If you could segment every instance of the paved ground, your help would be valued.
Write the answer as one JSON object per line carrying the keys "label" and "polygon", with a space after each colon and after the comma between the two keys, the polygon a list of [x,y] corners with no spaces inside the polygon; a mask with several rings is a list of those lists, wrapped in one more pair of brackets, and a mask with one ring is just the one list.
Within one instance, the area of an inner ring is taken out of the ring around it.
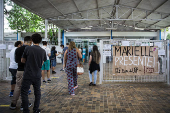
{"label": "paved ground", "polygon": [[[79,76],[78,81],[78,86],[79,84],[78,90],[77,88],[75,92],[76,96],[72,96],[68,94],[66,74],[59,71],[61,66],[62,65],[58,64],[56,70],[57,74],[51,76],[53,81],[50,83],[42,83],[41,90],[42,88],[42,95],[40,107],[42,113],[109,113],[148,113],[170,113],[170,86],[163,83],[113,83],[109,82],[101,85],[97,84],[97,86],[88,86],[89,82],[88,71],[86,71],[84,75]],[[11,101],[11,97],[8,97],[10,89],[10,81],[0,81],[0,113],[22,113],[20,110],[20,100],[18,103],[16,110],[10,110],[9,107]],[[29,96],[30,102],[33,103],[34,99],[33,89],[32,92]],[[30,107],[30,113],[32,113],[32,107]],[[87,70],[87,67],[84,69]]]}

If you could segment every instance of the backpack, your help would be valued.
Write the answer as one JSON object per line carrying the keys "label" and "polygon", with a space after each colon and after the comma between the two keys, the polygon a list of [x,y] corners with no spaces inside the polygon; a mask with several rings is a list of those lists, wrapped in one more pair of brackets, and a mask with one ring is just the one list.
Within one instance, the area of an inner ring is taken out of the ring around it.
{"label": "backpack", "polygon": [[55,59],[55,51],[51,51],[51,56],[49,57],[51,61],[52,60]]}

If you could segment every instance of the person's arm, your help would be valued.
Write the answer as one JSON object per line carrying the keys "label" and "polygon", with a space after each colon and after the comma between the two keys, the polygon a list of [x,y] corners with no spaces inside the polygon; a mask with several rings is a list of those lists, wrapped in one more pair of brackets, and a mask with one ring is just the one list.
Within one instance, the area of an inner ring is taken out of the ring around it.
{"label": "person's arm", "polygon": [[58,55],[57,53],[54,55],[58,56],[60,53]]}
{"label": "person's arm", "polygon": [[57,51],[55,51],[55,55],[57,56],[61,53],[57,54]]}
{"label": "person's arm", "polygon": [[26,62],[26,58],[21,58],[21,63],[25,63]]}
{"label": "person's arm", "polygon": [[27,53],[27,47],[26,47],[21,58],[21,63],[26,63]]}
{"label": "person's arm", "polygon": [[49,53],[48,55],[50,58],[51,54],[51,53]]}
{"label": "person's arm", "polygon": [[99,64],[101,59],[101,54],[99,57]]}
{"label": "person's arm", "polygon": [[43,63],[47,60],[46,53],[44,50],[44,56],[42,64],[43,66]]}
{"label": "person's arm", "polygon": [[51,55],[51,52],[49,48],[47,52],[48,57],[52,56]]}
{"label": "person's arm", "polygon": [[92,56],[90,54],[89,63],[89,67],[90,65],[92,60]]}
{"label": "person's arm", "polygon": [[67,49],[64,54],[64,68],[66,66],[67,56],[66,57],[67,53]]}
{"label": "person's arm", "polygon": [[64,53],[64,51],[58,53],[61,54],[63,55]]}
{"label": "person's arm", "polygon": [[76,48],[78,55],[79,58],[82,58],[82,55],[79,49],[77,48]]}

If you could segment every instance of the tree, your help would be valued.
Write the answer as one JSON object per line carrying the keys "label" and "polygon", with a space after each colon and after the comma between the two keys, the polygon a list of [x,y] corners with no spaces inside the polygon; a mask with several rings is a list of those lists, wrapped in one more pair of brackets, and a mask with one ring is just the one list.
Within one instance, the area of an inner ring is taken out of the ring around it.
{"label": "tree", "polygon": [[169,32],[166,39],[169,39],[170,41],[170,35]]}
{"label": "tree", "polygon": [[[45,26],[44,21],[45,20],[40,17],[19,6],[10,0],[4,0],[4,13],[6,16],[6,18],[9,22],[9,27],[13,30],[21,31],[32,32],[40,32],[38,31],[44,32]],[[13,7],[9,10],[7,10],[6,6],[11,6]]]}
{"label": "tree", "polygon": [[50,30],[49,28],[49,33],[48,31],[50,42],[51,44],[58,45],[58,29],[51,28]]}

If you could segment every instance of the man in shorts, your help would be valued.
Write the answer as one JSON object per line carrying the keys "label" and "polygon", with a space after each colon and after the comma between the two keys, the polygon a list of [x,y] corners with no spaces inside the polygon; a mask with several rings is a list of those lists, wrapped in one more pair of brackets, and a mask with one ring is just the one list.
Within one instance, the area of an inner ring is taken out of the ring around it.
{"label": "man in shorts", "polygon": [[42,48],[46,51],[46,55],[47,59],[43,64],[42,68],[41,69],[42,73],[41,71],[43,82],[44,83],[46,83],[45,79],[45,75],[44,74],[46,69],[47,71],[47,81],[50,82],[51,81],[50,78],[50,63],[49,56],[51,56],[51,54],[50,50],[47,46],[47,42],[45,41],[41,42],[43,43],[43,47]]}

